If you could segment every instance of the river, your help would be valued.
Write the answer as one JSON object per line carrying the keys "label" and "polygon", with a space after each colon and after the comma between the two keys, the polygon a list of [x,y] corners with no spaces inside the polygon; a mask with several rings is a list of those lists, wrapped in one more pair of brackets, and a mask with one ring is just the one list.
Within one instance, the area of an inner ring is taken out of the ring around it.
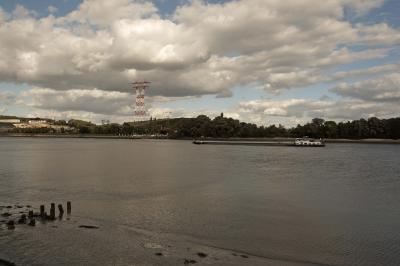
{"label": "river", "polygon": [[[329,144],[324,148],[194,145],[189,141],[157,140],[67,139],[13,138],[0,137],[0,212],[6,212],[5,206],[17,204],[37,206],[43,204],[72,202],[72,216],[55,222],[39,223],[34,228],[18,224],[15,230],[7,230],[4,224],[0,227],[0,258],[22,265],[176,265],[190,255],[199,263],[222,265],[252,265],[251,258],[258,259],[259,265],[328,265],[400,265],[400,145],[370,144]],[[95,224],[99,229],[85,230],[77,226],[83,223]],[[208,251],[205,261],[194,253],[201,249]],[[163,257],[152,256],[158,249]],[[232,257],[246,253],[241,259]]]}

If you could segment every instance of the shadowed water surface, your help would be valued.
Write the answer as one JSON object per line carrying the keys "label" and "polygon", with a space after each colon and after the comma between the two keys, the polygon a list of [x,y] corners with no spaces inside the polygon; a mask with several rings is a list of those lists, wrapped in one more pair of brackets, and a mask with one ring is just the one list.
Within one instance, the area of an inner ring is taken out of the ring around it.
{"label": "shadowed water surface", "polygon": [[[183,237],[195,243],[283,261],[335,265],[400,265],[400,146],[392,145],[348,144],[329,144],[324,148],[316,148],[194,145],[187,141],[146,141],[116,140],[0,138],[0,203],[20,203],[37,205],[43,203],[73,201],[73,216],[120,228],[133,228],[155,234],[168,234],[171,239]],[[3,230],[0,234],[0,259],[3,245],[5,255],[18,254],[17,261],[27,261],[24,256],[42,256],[41,263],[62,243],[38,243],[20,233]],[[85,254],[82,250],[96,243],[88,244],[85,235],[81,235],[72,249],[75,261],[96,260],[90,248]],[[126,234],[108,234],[102,230],[96,230],[91,237],[98,237],[104,233],[110,242],[123,246],[130,241]],[[47,262],[52,265],[50,257]]]}

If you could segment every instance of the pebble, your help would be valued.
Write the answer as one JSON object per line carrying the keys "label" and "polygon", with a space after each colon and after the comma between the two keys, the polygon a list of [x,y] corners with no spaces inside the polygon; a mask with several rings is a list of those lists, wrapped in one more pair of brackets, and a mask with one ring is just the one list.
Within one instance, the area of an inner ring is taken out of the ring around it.
{"label": "pebble", "polygon": [[197,262],[197,261],[192,259],[188,260],[190,259],[185,259],[184,262],[185,265],[192,264],[198,263]]}
{"label": "pebble", "polygon": [[99,227],[98,226],[86,225],[80,225],[79,228],[94,229],[98,229]]}
{"label": "pebble", "polygon": [[204,258],[208,256],[208,255],[202,252],[198,252],[197,254],[199,257]]}

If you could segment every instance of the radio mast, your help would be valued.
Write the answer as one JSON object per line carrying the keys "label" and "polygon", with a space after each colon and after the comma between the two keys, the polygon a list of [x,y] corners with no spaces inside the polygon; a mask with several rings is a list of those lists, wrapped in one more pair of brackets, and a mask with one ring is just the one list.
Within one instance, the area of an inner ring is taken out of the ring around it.
{"label": "radio mast", "polygon": [[148,116],[145,105],[145,91],[149,88],[150,84],[151,83],[147,81],[139,82],[137,81],[132,83],[133,87],[134,90],[135,88],[136,96],[135,106],[134,119],[136,121],[142,121],[147,120]]}

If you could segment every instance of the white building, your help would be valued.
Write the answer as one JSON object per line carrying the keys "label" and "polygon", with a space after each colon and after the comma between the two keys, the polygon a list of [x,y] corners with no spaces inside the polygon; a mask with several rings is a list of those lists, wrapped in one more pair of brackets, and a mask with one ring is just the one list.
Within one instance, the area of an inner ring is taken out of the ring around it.
{"label": "white building", "polygon": [[49,123],[45,120],[29,120],[28,123],[32,125],[46,125]]}
{"label": "white building", "polygon": [[20,119],[0,119],[0,123],[4,123],[17,124],[21,123]]}

